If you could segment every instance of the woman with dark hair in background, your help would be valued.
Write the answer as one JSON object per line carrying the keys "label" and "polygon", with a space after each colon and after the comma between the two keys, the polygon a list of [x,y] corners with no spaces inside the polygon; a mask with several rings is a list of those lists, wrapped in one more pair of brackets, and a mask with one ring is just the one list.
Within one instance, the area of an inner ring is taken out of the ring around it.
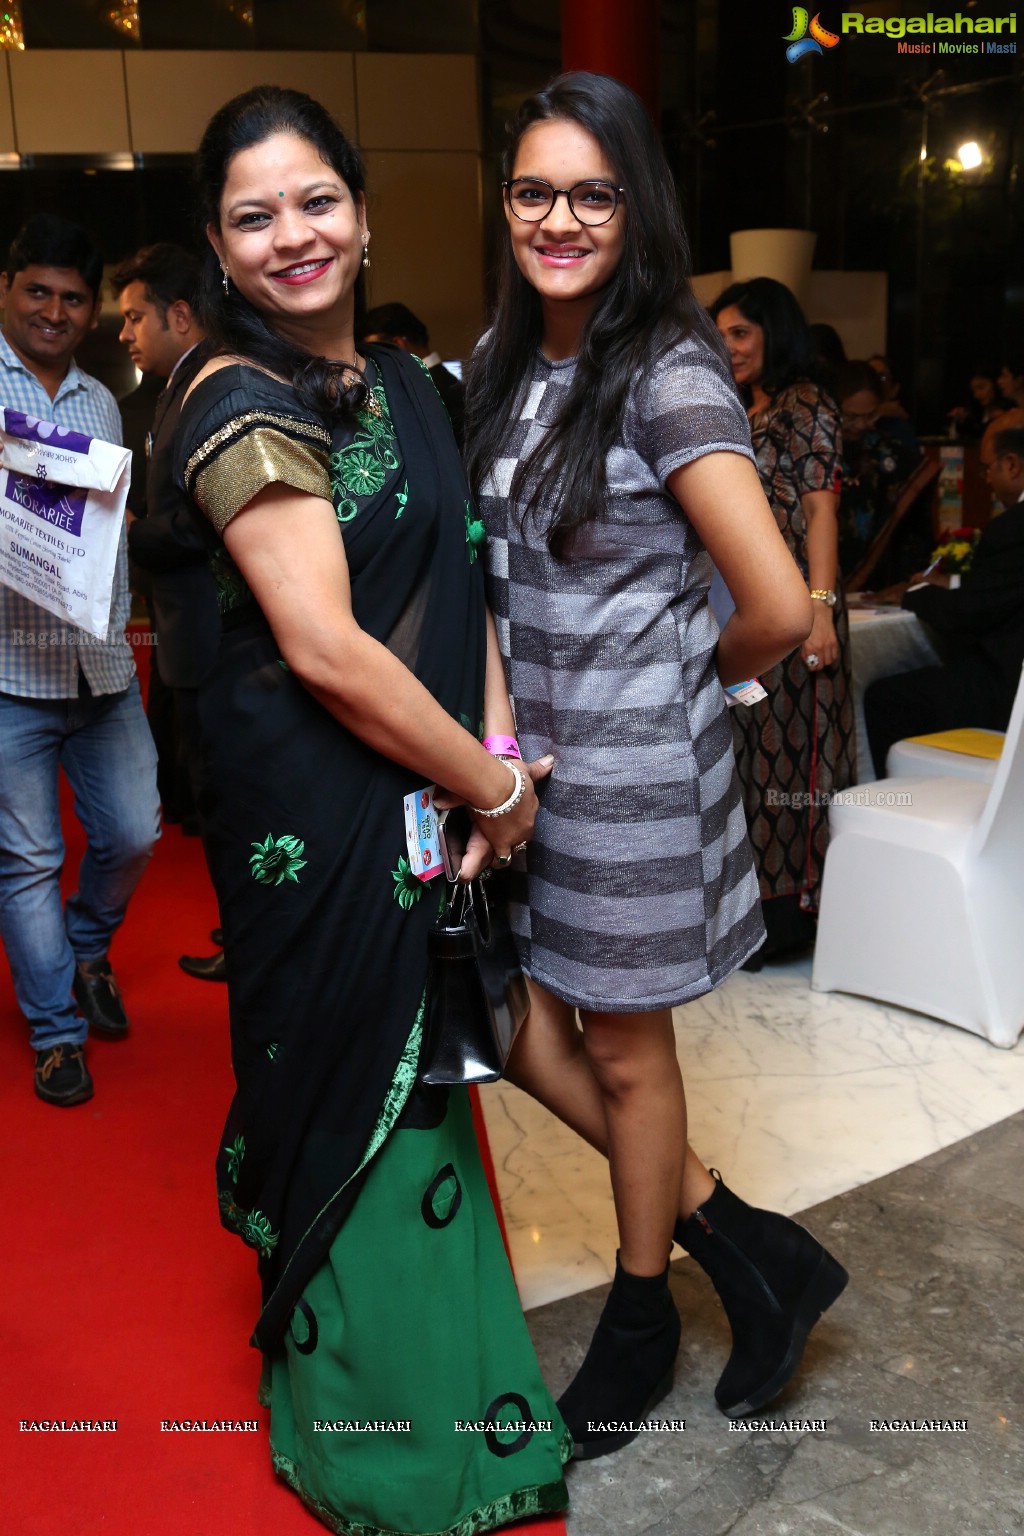
{"label": "woman with dark hair in background", "polygon": [[847,362],[847,356],[843,342],[837,330],[830,324],[820,322],[809,325],[809,331],[814,349],[817,376],[820,383],[826,387],[835,396],[836,382],[841,370]]}
{"label": "woman with dark hair in background", "polygon": [[[353,340],[369,240],[360,159],[327,111],[302,93],[265,85],[236,98],[213,116],[198,152],[198,177],[209,242],[203,308],[215,352],[184,401],[177,476],[221,538],[214,557],[225,633],[199,701],[205,760],[200,809],[224,927],[236,1092],[222,1140],[217,1176],[223,1223],[258,1252],[264,1304],[252,1340],[263,1353],[273,1467],[333,1531],[475,1533],[566,1504],[561,1462],[571,1448],[537,1368],[481,1168],[465,1091],[416,1087],[434,891],[413,877],[407,858],[403,798],[438,780],[476,811],[476,854],[501,855],[530,835],[536,807],[531,772],[490,755],[478,741],[486,650],[484,595],[464,474],[441,400],[417,359],[388,346],[358,354]],[[490,1421],[488,1431],[459,1433],[456,1420]],[[502,1433],[511,1418],[532,1426]]]}
{"label": "woman with dark hair in background", "polygon": [[816,384],[813,346],[801,308],[787,287],[769,278],[757,278],[728,287],[710,307],[731,358],[733,375],[745,399],[759,475],[777,523],[810,588],[815,617],[809,636],[777,665],[759,675],[768,697],[747,709],[732,711],[737,760],[768,934],[765,947],[753,964],[813,938],[823,861],[828,838],[827,807],[832,794],[855,782],[855,765],[847,616],[839,579],[837,514],[841,443],[836,403]]}
{"label": "woman with dark hair in background", "polygon": [[[746,423],[718,338],[689,288],[687,242],[669,169],[645,107],[624,84],[599,74],[564,74],[519,108],[504,153],[506,230],[495,320],[471,360],[467,393],[468,466],[486,526],[489,587],[515,720],[504,687],[487,696],[486,730],[519,733],[526,757],[554,754],[531,846],[515,870],[513,921],[532,1004],[507,1074],[609,1157],[620,1244],[612,1290],[583,1364],[559,1403],[580,1457],[602,1455],[630,1441],[646,1412],[670,1390],[680,1327],[666,1278],[673,1235],[711,1275],[732,1324],[734,1347],[715,1394],[724,1413],[742,1416],[769,1402],[797,1369],[807,1331],[845,1285],[845,1272],[808,1233],[787,1218],[751,1208],[709,1174],[690,1146],[671,1009],[716,987],[759,946],[762,929],[722,687],[771,666],[807,633],[812,606],[756,480]],[[720,636],[707,602],[714,561],[728,579],[737,609]]]}
{"label": "woman with dark hair in background", "polygon": [[980,440],[989,424],[999,415],[1014,407],[1014,402],[1002,395],[996,381],[995,371],[984,366],[973,369],[969,377],[970,401],[952,408],[947,414],[959,437],[971,440]]}

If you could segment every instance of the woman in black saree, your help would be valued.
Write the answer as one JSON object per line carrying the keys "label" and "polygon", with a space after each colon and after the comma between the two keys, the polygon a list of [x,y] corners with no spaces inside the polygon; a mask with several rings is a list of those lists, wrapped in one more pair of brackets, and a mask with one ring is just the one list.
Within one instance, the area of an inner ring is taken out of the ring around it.
{"label": "woman in black saree", "polygon": [[179,423],[178,478],[218,535],[212,555],[224,622],[219,657],[199,695],[205,770],[200,809],[223,922],[237,1091],[222,1140],[217,1177],[223,1223],[257,1251],[264,1303],[252,1340],[262,1352],[274,1467],[331,1529],[354,1536],[431,1532],[465,1536],[565,1504],[563,1426],[538,1372],[482,1174],[465,1095],[415,1086],[426,970],[426,938],[439,898],[409,872],[402,798],[435,780],[478,811],[471,864],[506,855],[531,834],[542,763],[522,771],[488,754],[478,741],[488,648],[477,523],[444,407],[419,361],[386,346],[357,357],[352,336],[368,242],[360,160],[326,111],[301,93],[263,86],[232,101],[212,118],[198,155],[210,246],[204,308],[218,352],[192,386]]}

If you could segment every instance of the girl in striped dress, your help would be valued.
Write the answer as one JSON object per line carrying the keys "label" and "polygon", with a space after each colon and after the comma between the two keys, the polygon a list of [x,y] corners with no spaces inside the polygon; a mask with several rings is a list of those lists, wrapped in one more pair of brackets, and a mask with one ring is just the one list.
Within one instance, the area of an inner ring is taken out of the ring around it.
{"label": "girl in striped dress", "polygon": [[[615,1450],[670,1388],[680,1328],[666,1279],[673,1235],[708,1269],[731,1318],[736,1346],[715,1395],[733,1416],[763,1407],[795,1372],[808,1328],[845,1285],[845,1272],[805,1230],[783,1217],[750,1209],[707,1171],[686,1143],[686,1107],[670,1010],[716,987],[763,942],[758,892],[736,778],[724,686],[766,670],[805,638],[812,619],[808,590],[779,533],[757,478],[746,419],[718,336],[687,284],[687,245],[669,169],[643,104],[623,84],[604,76],[573,72],[527,101],[513,122],[502,182],[507,226],[497,313],[468,370],[467,462],[488,537],[485,556],[493,624],[485,734],[518,734],[524,759],[555,755],[529,850],[514,861],[511,915],[533,1002],[508,1074],[609,1156],[620,1243],[613,1290],[584,1364],[559,1404],[582,1458]],[[714,562],[724,575],[737,607],[721,635],[707,603]]]}

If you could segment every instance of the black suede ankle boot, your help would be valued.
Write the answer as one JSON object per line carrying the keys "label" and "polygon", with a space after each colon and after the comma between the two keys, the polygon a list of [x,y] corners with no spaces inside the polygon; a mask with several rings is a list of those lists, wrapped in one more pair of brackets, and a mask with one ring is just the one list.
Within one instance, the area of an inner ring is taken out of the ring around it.
{"label": "black suede ankle boot", "polygon": [[725,1186],[716,1172],[717,1188],[692,1216],[676,1224],[674,1237],[708,1274],[722,1302],[733,1333],[733,1349],[714,1393],[719,1407],[730,1418],[740,1418],[764,1407],[777,1396],[798,1369],[808,1334],[823,1312],[836,1300],[848,1282],[847,1272],[807,1230],[785,1216],[749,1206]]}
{"label": "black suede ankle boot", "polygon": [[617,1255],[613,1285],[582,1366],[557,1405],[573,1437],[575,1459],[589,1459],[613,1452],[634,1440],[645,1417],[670,1391],[681,1331],[679,1318],[668,1285],[668,1265],[661,1275],[649,1277],[631,1275],[622,1268]]}

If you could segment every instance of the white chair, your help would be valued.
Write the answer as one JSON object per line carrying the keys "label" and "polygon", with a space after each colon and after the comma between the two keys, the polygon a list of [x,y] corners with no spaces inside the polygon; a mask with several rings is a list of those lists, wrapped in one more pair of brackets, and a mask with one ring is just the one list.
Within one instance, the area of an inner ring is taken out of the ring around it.
{"label": "white chair", "polygon": [[[909,738],[896,742],[889,751],[886,762],[886,777],[891,778],[950,776],[974,779],[989,785],[994,782],[1005,733],[973,727],[970,731],[941,732],[918,738]],[[951,743],[965,737],[973,738],[979,751],[958,750]],[[983,755],[981,750],[987,744],[990,750]]]}
{"label": "white chair", "polygon": [[830,810],[830,842],[826,862],[811,987],[817,991],[844,991],[887,1001],[953,1023],[1005,1048],[1012,1048],[1024,1027],[1024,683],[1018,689],[1002,753],[992,784],[954,777],[889,779],[839,795]]}

